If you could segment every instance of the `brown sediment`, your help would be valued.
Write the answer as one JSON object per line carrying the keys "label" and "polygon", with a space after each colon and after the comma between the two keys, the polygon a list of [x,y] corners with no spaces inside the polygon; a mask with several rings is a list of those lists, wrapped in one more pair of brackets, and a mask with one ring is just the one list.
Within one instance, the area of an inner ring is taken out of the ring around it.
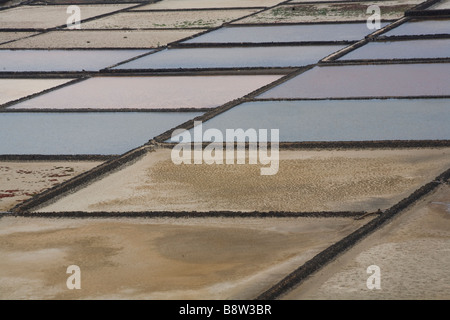
{"label": "brown sediment", "polygon": [[[350,249],[292,291],[282,298],[287,299],[425,299],[449,299],[450,293],[448,289],[449,277],[447,270],[450,260],[449,246],[450,232],[449,218],[450,212],[450,185],[441,184],[438,188],[435,183],[436,191],[423,198],[413,206],[401,213],[392,221]],[[380,269],[381,289],[369,290],[365,284],[371,274],[365,271],[370,265],[377,265]]]}
{"label": "brown sediment", "polygon": [[[52,28],[60,26],[66,26],[68,16],[67,12],[67,7],[61,6],[56,6],[46,5],[44,6],[22,6],[2,11],[0,11],[0,28],[13,28],[17,29],[28,28],[43,29]],[[93,17],[100,16],[124,9],[133,5],[131,4],[108,4],[104,5],[79,5],[83,13],[82,19],[86,20]]]}
{"label": "brown sediment", "polygon": [[94,20],[83,24],[83,28],[88,29],[135,29],[158,28],[178,28],[182,29],[191,28],[208,28],[217,27],[227,22],[257,12],[257,10],[225,10],[221,11],[217,10],[199,10],[197,11],[169,11],[145,12],[137,11],[125,12],[99,19]]}
{"label": "brown sediment", "polygon": [[10,161],[0,160],[0,211],[7,211],[19,203],[24,201],[41,192],[53,186],[61,183],[70,178],[97,166],[101,162],[89,161]]}
{"label": "brown sediment", "polygon": [[[3,217],[0,221],[1,226],[0,239],[0,273],[1,299],[111,299],[201,299],[207,297],[211,299],[248,299],[277,282],[281,277],[331,244],[360,226],[362,222],[344,218],[320,219],[309,218],[243,219],[223,219],[219,218],[191,219],[123,219],[119,220],[109,219],[35,219]],[[82,273],[81,290],[67,290],[66,283],[67,277],[66,270],[69,265],[78,265]]]}
{"label": "brown sediment", "polygon": [[124,169],[108,176],[73,194],[67,195],[54,203],[43,207],[38,212],[80,211],[85,212],[133,212],[188,211],[207,212],[211,211],[264,212],[276,211],[299,212],[336,211],[374,211],[388,208],[450,166],[449,149],[365,150],[280,151],[279,173],[271,176],[260,176],[261,165],[230,165],[174,165],[170,159],[171,150],[165,149],[150,153],[140,160]]}

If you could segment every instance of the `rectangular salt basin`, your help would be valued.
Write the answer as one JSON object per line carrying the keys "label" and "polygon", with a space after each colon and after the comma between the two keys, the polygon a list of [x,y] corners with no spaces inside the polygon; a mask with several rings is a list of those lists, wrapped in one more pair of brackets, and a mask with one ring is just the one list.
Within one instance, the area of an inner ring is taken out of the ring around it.
{"label": "rectangular salt basin", "polygon": [[147,142],[154,137],[190,119],[201,114],[188,112],[182,113],[132,113],[4,113],[0,114],[0,136],[2,137],[0,145],[0,154],[41,154],[45,155],[58,154],[100,154],[104,155],[124,153]]}
{"label": "rectangular salt basin", "polygon": [[219,8],[258,7],[262,7],[273,6],[283,1],[281,0],[165,0],[139,7],[132,10],[161,10],[184,9],[189,9],[212,8]]}
{"label": "rectangular salt basin", "polygon": [[0,80],[0,105],[41,92],[68,82],[73,79],[16,79],[4,78]]}
{"label": "rectangular salt basin", "polygon": [[[271,26],[237,27],[225,27],[205,34],[195,38],[183,42],[185,43],[269,43],[292,42],[325,41],[353,41],[360,40],[374,31],[368,29],[365,23],[353,23],[349,24],[326,24],[304,25]],[[384,22],[382,26],[386,25]]]}
{"label": "rectangular salt basin", "polygon": [[397,27],[382,35],[384,36],[406,36],[423,35],[446,34],[450,34],[450,19],[441,19],[439,20],[414,20],[404,23]]}
{"label": "rectangular salt basin", "polygon": [[[280,141],[285,142],[310,141],[360,141],[383,140],[450,140],[450,99],[388,99],[386,100],[334,100],[270,101],[250,102],[239,105],[213,118],[202,124],[202,132],[211,129],[219,129],[226,140],[226,129],[266,129],[279,129]],[[238,135],[238,141],[245,141],[244,135]],[[191,137],[194,137],[194,129],[190,129]],[[234,138],[228,137],[229,142]],[[174,142],[178,141],[177,137]]]}
{"label": "rectangular salt basin", "polygon": [[265,166],[261,164],[249,164],[248,156],[244,164],[174,164],[171,149],[158,149],[126,167],[92,183],[86,187],[65,196],[36,210],[39,212],[59,212],[72,211],[95,212],[158,212],[207,211],[274,212],[356,211],[372,212],[388,208],[409,195],[422,185],[431,181],[450,166],[450,148],[423,149],[356,150],[279,150],[278,157],[279,169],[276,174],[269,176],[260,176],[260,169]]}
{"label": "rectangular salt basin", "polygon": [[0,44],[15,40],[17,40],[31,36],[37,34],[36,32],[10,32],[12,31],[2,32],[0,30]]}
{"label": "rectangular salt basin", "polygon": [[261,75],[259,76],[172,76],[150,77],[95,77],[45,94],[10,107],[10,109],[111,109],[145,109],[208,108],[217,107],[227,102],[241,97],[280,78],[278,75]]}
{"label": "rectangular salt basin", "polygon": [[334,52],[340,50],[344,46],[304,46],[284,47],[250,47],[244,48],[240,47],[226,48],[197,48],[164,50],[135,60],[119,66],[112,69],[176,69],[180,68],[184,69],[195,68],[234,68],[267,67],[287,67],[302,66],[315,63],[321,59]]}
{"label": "rectangular salt basin", "polygon": [[450,95],[450,63],[430,63],[428,64],[407,64],[371,65],[316,67],[262,94],[258,98],[330,98],[363,97],[440,96]]}
{"label": "rectangular salt basin", "polygon": [[[45,6],[21,6],[1,11],[0,12],[0,28],[10,28],[14,29],[27,28],[45,29],[60,26],[66,26],[67,21],[70,16],[67,12],[68,6],[50,5]],[[103,5],[79,5],[82,20],[109,13],[133,6],[130,4],[105,4]]]}
{"label": "rectangular salt basin", "polygon": [[401,59],[424,58],[446,58],[450,57],[450,39],[434,39],[432,40],[414,40],[386,42],[371,42],[347,54],[339,59],[337,60],[381,59]]}
{"label": "rectangular salt basin", "polygon": [[163,46],[169,43],[183,39],[204,31],[203,29],[193,30],[89,30],[76,30],[54,31],[42,34],[36,36],[1,45],[0,48],[37,49],[73,49],[88,48],[92,49],[101,48],[117,48],[121,49],[132,48],[154,48]]}
{"label": "rectangular salt basin", "polygon": [[[314,22],[352,21],[366,21],[369,15],[367,13],[368,6],[367,2],[356,2],[355,1],[342,3],[302,4],[291,4],[278,6],[235,22],[239,24],[256,23],[291,23]],[[381,11],[381,19],[386,20],[398,19],[403,16],[405,11],[411,8],[416,4],[422,1],[413,0],[415,1],[379,1],[377,4]]]}
{"label": "rectangular salt basin", "polygon": [[[0,238],[2,257],[0,268],[2,287],[0,300],[42,299],[60,300],[73,299],[74,293],[78,299],[101,300],[115,299],[132,300],[148,299],[155,300],[204,300],[208,299],[227,300],[250,300],[329,246],[366,223],[367,219],[357,220],[340,217],[325,219],[308,217],[296,218],[267,217],[263,219],[252,217],[227,219],[216,217],[198,219],[186,218],[100,218],[35,218],[7,216],[0,220]],[[58,277],[57,266],[63,268],[62,276],[66,276],[66,261],[78,261],[87,269],[82,268],[82,290],[68,290],[63,277]]]}
{"label": "rectangular salt basin", "polygon": [[257,11],[252,9],[250,10],[209,10],[190,11],[140,12],[136,11],[128,12],[123,12],[102,18],[96,19],[82,24],[84,29],[135,29],[158,28],[208,28],[217,27],[225,23],[251,14]]}
{"label": "rectangular salt basin", "polygon": [[104,68],[109,67],[118,63],[152,51],[146,50],[0,50],[0,71],[14,72],[57,71],[98,71]]}

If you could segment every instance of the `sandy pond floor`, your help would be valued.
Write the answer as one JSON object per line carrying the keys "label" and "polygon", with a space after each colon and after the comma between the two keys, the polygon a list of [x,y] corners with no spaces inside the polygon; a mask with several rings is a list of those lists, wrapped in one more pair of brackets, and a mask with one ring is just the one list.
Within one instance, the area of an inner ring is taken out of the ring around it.
{"label": "sandy pond floor", "polygon": [[100,162],[90,161],[71,162],[65,161],[66,162],[54,161],[50,162],[38,161],[34,162],[0,161],[0,211],[5,211],[10,209],[19,203],[51,187],[69,179],[100,164]]}
{"label": "sandy pond floor", "polygon": [[89,29],[124,29],[167,28],[210,28],[219,26],[226,22],[257,12],[257,10],[212,10],[210,11],[200,10],[198,11],[187,11],[183,12],[179,11],[159,12],[139,12],[135,11],[119,13],[114,15],[84,23],[82,28]]}
{"label": "sandy pond floor", "polygon": [[296,212],[321,211],[374,211],[388,208],[440,174],[450,167],[450,148],[443,149],[322,151],[281,151],[278,174],[268,176],[260,176],[261,165],[230,165],[175,165],[171,160],[171,149],[162,149],[150,153],[135,163],[47,206],[38,210],[51,212],[56,211],[193,211],[292,211]]}
{"label": "sandy pond floor", "polygon": [[[252,299],[328,246],[353,231],[367,221],[344,218],[310,218],[224,219],[216,218],[194,219],[52,219],[3,217],[0,221],[0,299],[228,299]],[[66,281],[69,276],[66,272],[69,265],[78,265],[81,270],[81,290],[67,290]]]}
{"label": "sandy pond floor", "polygon": [[[351,2],[349,3],[342,3],[312,4],[290,5],[280,6],[238,21],[235,23],[291,23],[314,22],[349,21],[366,21],[369,16],[367,9],[373,3],[359,2]],[[383,1],[378,4],[381,11],[381,19],[386,20],[398,19],[402,17],[405,11],[423,1],[419,0],[413,0],[411,1]]]}
{"label": "sandy pond floor", "polygon": [[[22,6],[6,10],[0,12],[0,28],[12,28],[16,29],[27,28],[51,28],[66,25],[68,16],[67,11],[67,6]],[[80,11],[83,13],[81,19],[86,19],[116,11],[133,6],[130,4],[110,4],[108,5],[80,5]]]}
{"label": "sandy pond floor", "polygon": [[[441,299],[450,300],[450,277],[448,270],[450,263],[450,187],[448,184],[440,187],[436,192],[421,200],[412,208],[402,213],[390,223],[361,242],[284,297],[286,299]],[[380,289],[368,290],[366,282],[370,275],[366,270],[371,265],[377,265],[380,269]]]}

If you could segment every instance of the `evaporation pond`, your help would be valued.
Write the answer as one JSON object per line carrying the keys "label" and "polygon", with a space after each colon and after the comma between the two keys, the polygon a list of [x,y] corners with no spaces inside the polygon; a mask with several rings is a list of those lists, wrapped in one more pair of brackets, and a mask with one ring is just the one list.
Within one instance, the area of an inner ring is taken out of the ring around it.
{"label": "evaporation pond", "polygon": [[0,50],[0,71],[13,72],[62,71],[99,71],[99,70],[151,51],[139,50]]}
{"label": "evaporation pond", "polygon": [[408,64],[374,65],[340,66],[316,67],[262,94],[257,98],[330,98],[363,97],[440,96],[450,95],[450,64],[442,63],[430,63],[428,64]]}
{"label": "evaporation pond", "polygon": [[30,49],[101,49],[105,48],[108,49],[119,48],[117,49],[154,48],[163,46],[171,42],[183,39],[204,31],[204,29],[139,30],[82,30],[64,30],[47,32],[31,37],[11,42],[1,45],[1,48]]}
{"label": "evaporation pond", "polygon": [[258,67],[289,67],[302,66],[315,63],[326,56],[336,51],[340,50],[344,46],[296,46],[290,47],[285,46],[281,47],[269,47],[241,48],[237,47],[233,48],[201,48],[179,49],[167,49],[132,61],[114,68],[115,69],[176,69],[181,68],[185,69],[194,68],[225,68]]}
{"label": "evaporation pond", "polygon": [[340,60],[378,59],[400,59],[423,58],[446,58],[450,57],[450,39],[434,39],[432,40],[416,40],[385,42],[371,42],[353,51],[339,59]]}
{"label": "evaporation pond", "polygon": [[[221,114],[202,124],[202,133],[209,129],[217,129],[222,132],[223,139],[227,141],[234,141],[231,137],[226,137],[226,129],[267,129],[269,138],[271,129],[279,129],[280,142],[311,141],[360,141],[383,140],[407,140],[450,139],[450,99],[375,99],[371,100],[313,100],[291,101],[261,101],[244,103]],[[237,141],[244,141],[245,137],[240,133]],[[191,128],[191,138],[195,138],[195,131]],[[172,141],[177,142],[179,137]]]}
{"label": "evaporation pond", "polygon": [[189,108],[209,108],[219,106],[227,102],[241,97],[255,90],[280,78],[280,76],[274,75],[248,76],[172,76],[150,77],[95,77],[42,95],[15,105],[10,109],[166,109]]}
{"label": "evaporation pond", "polygon": [[155,112],[151,113],[134,112],[124,113],[0,113],[0,136],[2,137],[0,145],[0,154],[88,154],[120,154],[144,144],[154,137],[184,122],[201,114],[188,112],[182,113]]}
{"label": "evaporation pond", "polygon": [[4,79],[0,79],[0,105],[9,102],[35,94],[66,83],[72,79],[16,79],[6,78]]}
{"label": "evaporation pond", "polygon": [[386,33],[382,36],[398,36],[421,35],[446,34],[450,34],[450,19],[442,20],[415,20],[402,24]]}
{"label": "evaporation pond", "polygon": [[270,26],[234,27],[227,27],[216,30],[186,41],[183,43],[270,43],[316,41],[358,41],[374,31],[367,29],[366,23],[350,23],[348,24],[327,24]]}

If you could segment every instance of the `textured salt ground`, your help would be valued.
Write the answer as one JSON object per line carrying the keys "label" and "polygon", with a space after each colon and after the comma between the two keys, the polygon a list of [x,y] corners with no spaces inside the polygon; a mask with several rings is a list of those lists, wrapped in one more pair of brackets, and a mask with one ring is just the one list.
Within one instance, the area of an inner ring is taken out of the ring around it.
{"label": "textured salt ground", "polygon": [[[252,24],[255,23],[290,23],[313,22],[348,21],[366,21],[369,16],[366,11],[369,5],[367,2],[351,2],[349,3],[313,4],[289,5],[278,6],[274,8],[240,20],[234,23]],[[381,11],[381,19],[386,20],[398,19],[403,16],[405,11],[411,8],[423,0],[414,0],[412,1],[385,1],[377,3]]]}
{"label": "textured salt ground", "polygon": [[171,150],[159,150],[150,153],[135,163],[51,204],[37,210],[41,212],[84,211],[89,212],[104,211],[108,212],[159,211],[289,211],[298,212],[321,211],[373,211],[390,207],[450,167],[450,148],[436,149],[333,151],[281,151],[278,174],[268,176],[260,176],[261,165],[238,164],[232,165],[175,165],[171,160]]}
{"label": "textured salt ground", "polygon": [[[0,222],[0,299],[252,299],[268,288],[328,246],[360,227],[363,222],[345,218],[243,219],[208,218],[204,219],[81,219],[52,219],[3,217]],[[68,265],[78,265],[81,270],[81,290],[68,290],[66,286]]]}
{"label": "textured salt ground", "polygon": [[95,30],[89,31],[77,30],[55,31],[1,45],[1,48],[20,48],[43,49],[88,48],[119,48],[123,49],[130,48],[154,48],[164,46],[169,43],[189,37],[203,31],[203,29],[195,30],[129,30],[125,31],[119,30]]}
{"label": "textured salt ground", "polygon": [[135,10],[152,10],[159,9],[157,10],[168,9],[188,9],[211,8],[226,8],[249,7],[260,7],[273,6],[283,1],[280,0],[166,0],[151,4],[134,9]]}
{"label": "textured salt ground", "polygon": [[62,84],[66,83],[72,79],[6,79],[0,79],[0,105],[9,102],[52,88]]}
{"label": "textured salt ground", "polygon": [[[0,28],[11,28],[15,29],[28,28],[32,28],[45,29],[60,26],[65,26],[69,15],[67,12],[67,6],[55,6],[48,5],[44,6],[22,6],[5,10],[0,12]],[[109,13],[123,9],[132,6],[131,4],[110,4],[108,5],[79,5],[82,20]]]}
{"label": "textured salt ground", "polygon": [[[384,300],[401,299],[450,299],[450,276],[448,270],[450,263],[450,186],[447,184],[440,187],[437,191],[423,199],[382,228],[355,246],[284,297],[284,299],[380,299]],[[370,265],[376,265],[380,267],[381,290],[368,290],[366,282],[370,275],[366,271]]]}
{"label": "textured salt ground", "polygon": [[100,164],[102,162],[90,161],[67,161],[63,162],[59,161],[32,161],[28,162],[10,161],[0,161],[0,211],[6,211],[18,204],[32,197],[32,196],[84,172]]}
{"label": "textured salt ground", "polygon": [[208,28],[217,27],[225,23],[248,15],[257,12],[257,10],[215,10],[207,11],[202,10],[198,11],[187,11],[183,12],[179,11],[159,12],[125,12],[83,23],[83,29],[134,29],[157,28]]}
{"label": "textured salt ground", "polygon": [[3,43],[24,38],[33,35],[38,33],[32,32],[0,32],[0,44]]}

